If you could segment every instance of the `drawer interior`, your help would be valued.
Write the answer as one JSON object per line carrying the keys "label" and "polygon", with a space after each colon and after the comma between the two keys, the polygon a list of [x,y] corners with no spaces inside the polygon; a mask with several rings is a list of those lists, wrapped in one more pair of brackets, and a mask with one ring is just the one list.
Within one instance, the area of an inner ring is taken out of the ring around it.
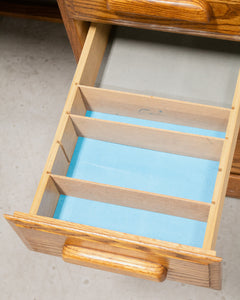
{"label": "drawer interior", "polygon": [[[221,206],[230,165],[229,157],[237,130],[235,125],[237,117],[234,111],[239,104],[236,94],[233,105],[222,105],[222,99],[219,106],[199,103],[179,100],[175,100],[92,87],[82,80],[75,82],[74,92],[71,96],[71,104],[65,114],[65,123],[62,134],[55,146],[56,156],[47,180],[46,188],[37,211],[38,215],[67,221],[165,241],[184,245],[213,250],[213,235],[216,240],[216,231],[209,220],[213,218],[217,223],[220,217],[215,214]],[[175,49],[170,49],[170,56],[176,54]],[[102,72],[108,74],[108,63]],[[163,50],[163,60],[165,55]]]}
{"label": "drawer interior", "polygon": [[[107,27],[93,25],[90,29],[57,132],[42,179],[31,209],[31,213],[52,218],[159,240],[209,250],[214,250],[231,163],[239,125],[239,83],[237,85],[232,104],[216,106],[215,104],[201,104],[191,101],[162,98],[93,87],[101,64],[108,38]],[[108,74],[108,63],[101,72]],[[176,54],[175,49],[170,49],[170,55]],[[167,60],[164,51],[161,59]],[[125,74],[124,70],[119,70],[120,74]]]}
{"label": "drawer interior", "polygon": [[[49,186],[53,180],[56,187],[56,196],[52,202],[51,217],[63,220],[171,242],[201,248],[203,244],[209,210],[219,169],[219,163],[230,109],[173,100],[114,91],[84,86],[79,86],[77,96],[69,113],[67,129],[60,142],[58,151],[61,162],[65,159],[64,167],[59,169],[60,161],[56,160],[49,178]],[[44,196],[37,214],[44,215]]]}
{"label": "drawer interior", "polygon": [[110,26],[91,24],[49,155],[29,214],[15,212],[13,216],[5,216],[14,229],[30,249],[63,257],[65,261],[153,280],[163,281],[167,272],[169,279],[217,289],[221,289],[221,258],[216,257],[215,246],[220,219],[240,121],[240,79],[238,79],[232,105],[200,104],[185,98],[176,100],[138,94],[94,87],[108,39]]}

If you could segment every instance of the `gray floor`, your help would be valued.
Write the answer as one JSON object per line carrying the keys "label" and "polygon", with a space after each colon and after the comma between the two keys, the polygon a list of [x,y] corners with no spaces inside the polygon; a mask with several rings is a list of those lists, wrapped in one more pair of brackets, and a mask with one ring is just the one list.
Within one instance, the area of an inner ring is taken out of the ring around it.
{"label": "gray floor", "polygon": [[[6,18],[0,18],[0,94],[1,112],[0,116],[1,144],[0,176],[1,180],[0,199],[0,235],[1,239],[0,256],[0,299],[92,299],[207,299],[240,299],[240,281],[239,277],[240,263],[239,214],[240,200],[226,198],[217,245],[217,255],[223,257],[223,291],[216,291],[168,281],[161,284],[63,263],[62,259],[28,251],[4,219],[2,213],[12,213],[16,210],[28,212],[41,175],[75,69],[75,62],[64,30],[63,25],[26,20]],[[240,67],[240,46],[235,43],[199,39],[123,29],[118,29],[117,34],[118,38],[114,40],[108,50],[108,58],[101,70],[97,85],[115,89],[124,89],[162,96],[168,96],[189,100],[197,100],[207,104],[211,100],[219,105],[228,106],[231,101],[238,68]]]}

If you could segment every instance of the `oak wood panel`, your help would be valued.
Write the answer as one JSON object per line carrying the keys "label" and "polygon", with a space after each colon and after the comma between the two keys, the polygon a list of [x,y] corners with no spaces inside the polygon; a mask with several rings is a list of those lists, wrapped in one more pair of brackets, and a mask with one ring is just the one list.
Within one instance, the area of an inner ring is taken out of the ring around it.
{"label": "oak wood panel", "polygon": [[204,24],[189,22],[150,18],[139,16],[130,16],[119,14],[112,12],[107,9],[106,0],[97,0],[93,1],[83,0],[65,0],[66,6],[67,9],[71,18],[84,20],[94,22],[100,22],[126,26],[142,28],[165,31],[180,33],[226,39],[240,41],[240,4],[239,0],[226,1],[226,0],[207,1],[212,8],[213,16],[208,24]]}
{"label": "oak wood panel", "polygon": [[89,26],[88,22],[79,21],[75,21],[71,18],[69,17],[68,12],[65,5],[65,1],[63,0],[57,0],[58,4],[67,34],[77,63],[80,57],[87,34]]}
{"label": "oak wood panel", "polygon": [[240,132],[239,132],[236,146],[234,154],[232,166],[231,171],[232,174],[236,174],[240,175]]}
{"label": "oak wood panel", "polygon": [[107,0],[107,8],[117,14],[126,15],[135,15],[147,17],[159,18],[181,20],[195,22],[206,23],[209,21],[212,12],[210,7],[206,0],[143,0]]}
{"label": "oak wood panel", "polygon": [[230,112],[231,109],[219,107],[188,102],[138,94],[117,91],[87,86],[80,86],[80,91],[84,101],[88,110],[132,117],[137,118],[182,125],[186,126],[202,128],[210,130],[222,131],[226,131],[227,124]]}
{"label": "oak wood panel", "polygon": [[228,185],[227,192],[227,196],[236,198],[240,198],[240,175],[236,174],[230,174]]}
{"label": "oak wood panel", "polygon": [[201,221],[206,222],[209,214],[210,204],[198,201],[181,198],[142,191],[99,183],[56,175],[51,175],[51,177],[57,186],[60,193],[69,196],[87,199],[119,205],[140,209],[143,209],[160,213],[168,214]]}
{"label": "oak wood panel", "polygon": [[73,121],[77,132],[79,136],[121,144],[147,149],[188,156],[218,161],[220,158],[224,139],[174,131],[156,128],[142,126],[98,119],[88,117],[84,117],[70,114],[70,116]]}
{"label": "oak wood panel", "polygon": [[65,262],[72,263],[88,267],[91,267],[106,271],[109,271],[122,274],[136,277],[156,281],[161,282],[165,280],[167,273],[167,269],[160,264],[144,260],[107,252],[81,247],[69,245],[66,244],[63,249],[62,257]]}
{"label": "oak wood panel", "polygon": [[[213,251],[205,251],[201,249],[152,239],[93,227],[84,225],[76,224],[64,221],[22,213],[14,213],[15,216],[5,215],[5,217],[26,245],[33,250],[58,256],[62,256],[62,251],[65,244],[93,249],[121,255],[125,255],[133,258],[145,260],[163,265],[168,270],[168,279],[175,280],[186,283],[218,289],[221,287],[221,258],[215,257]],[[219,266],[212,269],[212,264]]]}

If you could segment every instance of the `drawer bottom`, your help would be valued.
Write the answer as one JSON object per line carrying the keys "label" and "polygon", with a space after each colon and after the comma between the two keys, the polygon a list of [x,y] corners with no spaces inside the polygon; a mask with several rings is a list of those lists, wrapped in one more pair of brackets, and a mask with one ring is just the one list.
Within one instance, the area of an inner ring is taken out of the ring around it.
{"label": "drawer bottom", "polygon": [[[219,162],[203,159],[150,150],[88,138],[79,137],[67,173],[67,177],[91,181],[120,187],[190,199],[207,203],[211,203],[216,178],[218,171]],[[68,195],[60,195],[54,218],[86,225],[167,241],[202,248],[207,223],[194,220],[128,207],[99,202],[81,198],[72,197]],[[222,132],[158,122],[87,111],[86,116],[121,122],[127,122],[133,124],[144,126],[160,127],[168,130],[173,129],[183,132],[198,134],[203,134],[216,137],[224,137],[224,133]]]}
{"label": "drawer bottom", "polygon": [[206,227],[206,223],[179,217],[156,213],[138,209],[131,208],[110,204],[79,198],[61,195],[59,199],[57,208],[55,212],[54,218],[67,221],[116,231],[166,241],[201,248],[203,244]]}

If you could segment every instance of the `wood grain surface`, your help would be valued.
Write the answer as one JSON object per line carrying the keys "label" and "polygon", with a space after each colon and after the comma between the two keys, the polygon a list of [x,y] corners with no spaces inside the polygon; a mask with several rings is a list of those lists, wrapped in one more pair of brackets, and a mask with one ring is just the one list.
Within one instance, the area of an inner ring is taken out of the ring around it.
{"label": "wood grain surface", "polygon": [[230,197],[236,198],[240,198],[240,175],[232,174],[230,174],[228,185],[227,192],[227,196]]}
{"label": "wood grain surface", "polygon": [[240,175],[240,132],[239,132],[236,146],[233,160],[231,171],[232,174]]}
{"label": "wood grain surface", "polygon": [[64,246],[62,256],[64,261],[67,262],[89,267],[100,269],[105,271],[109,271],[122,274],[150,280],[161,282],[165,280],[167,273],[167,269],[160,264],[126,256],[92,249],[88,248],[75,246],[66,244]]}
{"label": "wood grain surface", "polygon": [[118,14],[113,11],[110,11],[107,6],[106,0],[97,0],[93,1],[83,0],[65,0],[66,8],[70,17],[74,19],[96,22],[100,22],[125,26],[142,28],[172,32],[195,35],[206,36],[210,37],[240,41],[240,4],[239,0],[206,0],[212,10],[212,17],[207,24],[192,22],[171,20],[137,15],[128,15]]}
{"label": "wood grain surface", "polygon": [[69,17],[68,12],[66,8],[64,0],[57,0],[58,4],[67,34],[77,63],[80,57],[87,34],[89,26],[88,22],[79,21],[75,21],[71,18]]}
{"label": "wood grain surface", "polygon": [[205,251],[201,249],[152,239],[89,226],[77,224],[50,218],[15,212],[13,216],[5,215],[5,217],[19,236],[29,249],[44,253],[62,257],[62,252],[65,245],[69,245],[102,251],[112,254],[121,255],[154,263],[158,263],[167,269],[168,279],[179,281],[185,283],[217,289],[221,289],[221,258],[215,257],[215,251]]}
{"label": "wood grain surface", "polygon": [[208,3],[204,0],[165,0],[161,1],[157,0],[107,0],[107,8],[111,11],[117,14],[126,15],[131,15],[135,16],[137,15],[146,17],[159,18],[181,20],[195,22],[206,23],[210,20],[211,14],[211,9]]}
{"label": "wood grain surface", "polygon": [[237,143],[234,154],[233,161],[231,169],[231,173],[229,179],[227,191],[227,196],[236,198],[240,198],[240,131],[238,135]]}

